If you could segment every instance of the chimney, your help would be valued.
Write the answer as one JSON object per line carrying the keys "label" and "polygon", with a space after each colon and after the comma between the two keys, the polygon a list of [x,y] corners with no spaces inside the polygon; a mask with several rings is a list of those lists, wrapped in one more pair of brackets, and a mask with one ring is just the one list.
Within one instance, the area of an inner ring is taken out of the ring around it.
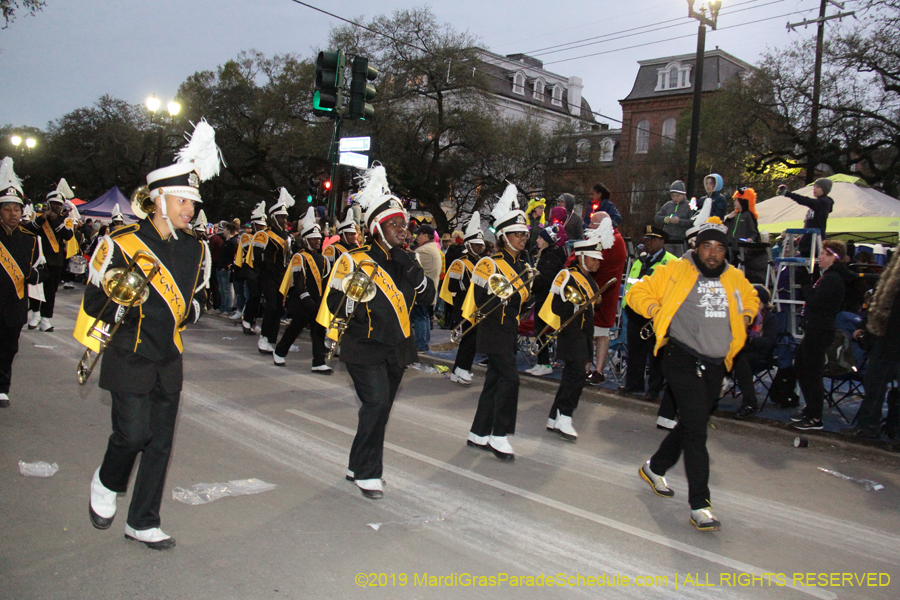
{"label": "chimney", "polygon": [[568,88],[567,93],[568,97],[569,111],[572,116],[579,117],[581,116],[581,103],[583,86],[583,82],[581,78],[576,76],[571,76],[568,80]]}

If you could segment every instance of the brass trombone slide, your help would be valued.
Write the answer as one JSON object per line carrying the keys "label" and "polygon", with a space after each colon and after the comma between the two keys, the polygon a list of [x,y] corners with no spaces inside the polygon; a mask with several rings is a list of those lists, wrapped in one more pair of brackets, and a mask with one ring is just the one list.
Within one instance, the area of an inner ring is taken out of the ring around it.
{"label": "brass trombone slide", "polygon": [[[484,319],[498,308],[507,304],[510,297],[532,283],[537,273],[537,269],[527,264],[525,270],[510,280],[500,273],[494,273],[489,277],[487,288],[490,297],[483,302],[480,306],[476,307],[472,315],[472,322],[470,327],[464,331],[463,328],[466,318],[451,332],[450,338],[452,343],[458,343]],[[500,299],[490,310],[483,312],[484,308],[492,301]],[[527,276],[523,277],[527,272]]]}
{"label": "brass trombone slide", "polygon": [[[362,260],[355,264],[353,271],[343,278],[341,282],[341,288],[344,295],[339,305],[344,304],[347,299],[354,301],[354,307],[344,319],[334,315],[328,329],[337,329],[337,338],[326,354],[326,360],[332,360],[335,351],[339,346],[342,337],[360,304],[366,303],[373,299],[377,292],[377,288],[372,276],[379,267],[373,260]],[[364,269],[367,265],[373,267],[369,274]]]}
{"label": "brass trombone slide", "polygon": [[[124,310],[118,310],[111,331],[106,331],[100,317],[95,318],[86,335],[100,342],[99,351],[94,355],[92,349],[86,349],[77,367],[77,378],[80,385],[85,385],[97,363],[114,335],[132,308],[145,302],[149,296],[149,285],[152,279],[160,271],[161,262],[152,254],[139,249],[124,268],[113,268],[106,271],[100,287],[107,294],[107,299],[99,313],[102,317],[112,301],[124,307]],[[149,274],[144,274],[137,262],[142,256],[152,264]]]}
{"label": "brass trombone slide", "polygon": [[[616,278],[612,278],[587,301],[575,302],[579,307],[554,333],[548,335],[548,332],[553,328],[547,324],[529,348],[529,354],[536,356],[550,343],[558,337],[559,332],[566,328],[573,321],[584,313],[589,307],[593,305],[601,298],[602,294],[612,286],[616,282]],[[582,294],[575,288],[571,294],[568,289],[575,286],[567,285],[565,291],[567,301],[576,294],[583,299]],[[545,340],[541,345],[540,340],[546,336]]]}

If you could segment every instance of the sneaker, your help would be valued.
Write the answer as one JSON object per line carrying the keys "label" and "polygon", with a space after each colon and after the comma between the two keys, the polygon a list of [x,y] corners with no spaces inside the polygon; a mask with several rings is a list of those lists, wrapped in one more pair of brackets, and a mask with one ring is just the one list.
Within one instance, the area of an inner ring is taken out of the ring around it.
{"label": "sneaker", "polygon": [[650,461],[647,461],[639,470],[640,477],[650,485],[655,494],[668,498],[674,497],[674,491],[668,487],[665,477],[657,475],[650,470]]}
{"label": "sneaker", "polygon": [[720,394],[720,398],[725,396],[731,389],[734,384],[733,378],[727,376],[723,378]]}
{"label": "sneaker", "polygon": [[840,430],[840,434],[847,437],[858,439],[877,439],[881,437],[880,432],[873,432],[857,427],[853,427],[851,428],[844,428]]}
{"label": "sneaker", "polygon": [[300,351],[300,347],[295,344],[292,344],[289,349],[289,352],[293,352],[296,353]]}
{"label": "sneaker", "polygon": [[491,435],[488,442],[488,445],[498,459],[505,462],[512,462],[515,458],[513,449],[509,443],[507,436],[497,436]]}
{"label": "sneaker", "polygon": [[311,372],[315,374],[324,375],[332,375],[334,371],[332,368],[327,365],[320,365],[311,367]]}
{"label": "sneaker", "polygon": [[588,375],[587,380],[588,384],[594,386],[598,386],[606,381],[605,375],[597,371],[593,371]]}
{"label": "sneaker", "polygon": [[556,421],[556,432],[563,440],[574,442],[577,440],[577,433],[572,424],[572,417],[558,414]]}
{"label": "sneaker", "polygon": [[39,323],[41,319],[39,312],[33,311],[35,312],[30,312],[27,324],[27,328],[30,330],[33,330],[37,328]]}
{"label": "sneaker", "polygon": [[721,524],[712,513],[710,507],[697,510],[691,510],[690,522],[698,531],[719,531],[721,528]]}
{"label": "sneaker", "polygon": [[166,550],[175,546],[176,544],[174,539],[163,532],[158,528],[153,528],[145,530],[135,530],[126,524],[125,531],[125,537],[130,540],[142,543],[149,548],[156,550]]}
{"label": "sneaker", "polygon": [[231,320],[241,320],[242,318],[242,312],[240,311],[236,311],[228,317]]}
{"label": "sneaker", "polygon": [[63,288],[66,289],[74,289],[74,284],[70,282],[66,282],[63,284]]}
{"label": "sneaker", "polygon": [[468,435],[467,442],[467,446],[475,448],[486,451],[490,451],[491,449],[488,443],[490,438],[487,436],[479,436],[470,431]]}
{"label": "sneaker", "polygon": [[275,367],[276,366],[283,367],[287,364],[286,363],[285,357],[280,357],[277,353],[273,352],[272,354]]}
{"label": "sneaker", "polygon": [[274,350],[271,345],[268,341],[266,337],[260,336],[258,343],[258,349],[260,353],[265,354],[274,354]]}
{"label": "sneaker", "polygon": [[756,413],[758,409],[753,406],[742,406],[734,415],[734,419],[738,420],[742,420]]}
{"label": "sneaker", "polygon": [[254,325],[252,329],[253,332],[259,334],[261,334],[261,326],[259,325]]}
{"label": "sneaker", "polygon": [[472,372],[459,368],[461,367],[456,367],[450,375],[450,380],[465,386],[471,385],[473,376]]}
{"label": "sneaker", "polygon": [[553,373],[553,368],[549,365],[537,365],[527,372],[531,375],[538,377],[542,377]]}
{"label": "sneaker", "polygon": [[10,406],[10,402],[7,394],[4,393],[0,393],[0,408],[5,408]]}
{"label": "sneaker", "polygon": [[254,333],[253,329],[250,323],[246,321],[242,321],[242,329],[244,334],[249,335],[253,335]]}
{"label": "sneaker", "polygon": [[805,418],[804,420],[797,422],[792,422],[792,427],[799,430],[823,430],[823,424],[821,419]]}
{"label": "sneaker", "polygon": [[807,418],[806,406],[799,411],[790,417],[790,421],[795,423],[803,421]]}
{"label": "sneaker", "polygon": [[50,320],[50,319],[41,317],[39,324],[40,331],[45,332],[53,332],[54,328]]}
{"label": "sneaker", "polygon": [[[556,425],[556,419],[549,417],[548,418],[548,419],[546,427],[548,431],[555,432],[557,428]],[[557,413],[558,415],[558,410]]]}

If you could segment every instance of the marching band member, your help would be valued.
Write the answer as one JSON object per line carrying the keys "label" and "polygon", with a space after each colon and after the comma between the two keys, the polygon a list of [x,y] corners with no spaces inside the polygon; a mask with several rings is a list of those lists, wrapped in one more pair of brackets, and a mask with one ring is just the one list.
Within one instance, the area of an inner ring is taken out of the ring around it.
{"label": "marching band member", "polygon": [[[256,319],[259,313],[261,296],[259,281],[259,272],[255,262],[255,236],[264,231],[266,226],[265,207],[265,201],[261,201],[254,209],[251,214],[251,222],[252,234],[242,232],[235,258],[235,266],[237,270],[235,277],[238,285],[247,285],[247,295],[242,315],[242,329],[244,334],[252,335]],[[261,244],[268,241],[260,238]]]}
{"label": "marching band member", "polygon": [[518,207],[516,186],[509,184],[491,213],[500,252],[480,260],[474,270],[463,308],[462,317],[471,321],[476,308],[488,304],[492,309],[499,300],[488,292],[488,279],[496,273],[505,277],[514,291],[507,303],[494,310],[476,326],[476,351],[488,355],[488,366],[484,385],[466,445],[493,452],[502,461],[514,461],[514,452],[506,436],[515,433],[519,383],[519,377],[516,361],[519,316],[531,298],[529,286],[526,282],[530,268],[525,261],[524,251],[528,236],[525,214]]}
{"label": "marching band member", "polygon": [[38,237],[32,232],[20,226],[24,199],[21,182],[14,172],[12,158],[6,157],[0,163],[0,265],[2,269],[0,276],[0,408],[8,407],[13,362],[18,350],[18,341],[22,327],[27,321],[28,306],[27,285],[40,283],[44,274],[44,262]]}
{"label": "marching band member", "polygon": [[57,291],[60,284],[67,251],[67,243],[74,235],[73,224],[65,207],[65,201],[75,195],[64,180],[60,180],[56,190],[47,194],[47,204],[42,214],[29,223],[25,227],[40,237],[45,258],[47,262],[46,275],[43,281],[43,301],[32,299],[30,305],[32,312],[28,322],[28,328],[33,330],[39,326],[42,332],[50,332],[54,330],[51,320],[53,316]]}
{"label": "marching band member", "polygon": [[111,215],[110,232],[114,232],[120,228],[125,226],[123,214],[120,207],[118,203],[116,203],[113,208]]}
{"label": "marching band member", "polygon": [[[389,192],[385,168],[380,165],[366,171],[362,188],[356,197],[364,213],[364,222],[373,239],[373,244],[346,252],[339,257],[332,271],[317,318],[332,340],[337,339],[335,318],[349,320],[341,340],[340,361],[345,364],[361,402],[357,432],[350,451],[347,479],[355,482],[364,496],[371,499],[383,498],[383,451],[385,431],[392,406],[406,366],[418,360],[410,319],[412,304],[430,305],[436,293],[433,285],[413,256],[402,249],[408,240],[407,215],[399,200]],[[357,269],[372,281],[374,297],[356,310],[357,304],[342,293],[345,278],[359,276]]]}
{"label": "marching band member", "polygon": [[337,233],[340,237],[340,240],[327,246],[321,254],[328,260],[330,266],[333,266],[336,260],[345,252],[358,247],[358,232],[353,211],[348,209],[346,215],[345,220],[338,223]]}
{"label": "marching band member", "polygon": [[322,241],[322,234],[316,219],[315,208],[310,207],[298,227],[302,248],[293,255],[280,287],[280,292],[285,299],[286,312],[291,319],[273,353],[273,358],[275,366],[285,366],[285,360],[291,346],[305,326],[309,325],[312,342],[312,373],[327,375],[333,374],[333,369],[326,364],[325,328],[316,322],[317,313],[322,298],[323,284],[331,266],[319,252]]}
{"label": "marching band member", "polygon": [[[199,318],[211,267],[202,244],[193,236],[191,226],[196,204],[200,202],[199,183],[219,173],[219,153],[212,128],[203,120],[198,123],[187,146],[179,152],[177,163],[151,172],[147,177],[149,199],[155,204],[151,215],[104,238],[91,258],[89,278],[78,323],[89,321],[88,314],[111,324],[125,307],[111,303],[105,314],[99,314],[108,297],[101,287],[108,268],[124,267],[138,250],[149,253],[160,262],[161,268],[148,284],[149,298],[128,313],[103,354],[99,386],[112,394],[112,432],[102,464],[93,474],[89,512],[91,522],[97,529],[109,529],[116,514],[116,494],[125,492],[137,455],[142,452],[125,527],[125,537],[160,551],[173,547],[176,541],[161,530],[159,512],[171,449],[183,378],[181,330]],[[144,256],[138,258],[139,267],[146,275],[151,266]],[[84,329],[76,325],[75,337],[84,343]]]}
{"label": "marching band member", "polygon": [[[594,306],[600,302],[600,297],[580,315],[558,332],[556,358],[565,361],[561,381],[548,417],[547,429],[555,432],[564,440],[576,442],[577,433],[572,424],[572,415],[577,406],[587,379],[586,366],[590,362],[593,351],[593,318]],[[540,311],[541,319],[557,331],[563,323],[574,315],[577,307],[566,299],[566,286],[574,286],[587,303],[598,293],[598,287],[592,275],[597,271],[603,258],[602,251],[613,246],[615,240],[611,219],[604,219],[598,228],[585,230],[585,239],[576,241],[572,249],[577,261],[568,268],[560,271],[554,280],[549,294]]]}
{"label": "marching band member", "polygon": [[288,216],[288,209],[294,205],[295,199],[282,186],[277,202],[268,209],[268,227],[263,231],[255,234],[253,240],[255,254],[254,262],[259,271],[259,281],[263,304],[262,308],[263,318],[258,346],[259,352],[265,354],[272,354],[276,343],[283,309],[283,299],[280,295],[279,289],[286,270],[287,259],[290,251],[290,240],[286,231]]}
{"label": "marching band member", "polygon": [[[474,212],[468,224],[464,236],[464,248],[462,256],[451,263],[441,288],[440,297],[455,311],[461,311],[470,283],[475,264],[484,255],[485,247],[480,221],[480,213]],[[471,385],[473,374],[471,370],[476,352],[476,334],[465,335],[471,325],[470,321],[463,321],[463,336],[460,342],[456,358],[450,376],[450,380],[467,386]]]}

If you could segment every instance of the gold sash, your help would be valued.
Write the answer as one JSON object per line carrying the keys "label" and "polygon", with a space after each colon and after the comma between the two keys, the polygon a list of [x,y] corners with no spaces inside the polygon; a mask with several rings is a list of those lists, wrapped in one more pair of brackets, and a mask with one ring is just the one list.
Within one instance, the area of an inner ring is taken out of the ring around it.
{"label": "gold sash", "polygon": [[312,256],[309,252],[304,251],[300,253],[305,259],[308,266],[316,282],[317,288],[321,296],[322,290],[322,283],[321,274],[318,267],[315,262]]}
{"label": "gold sash", "polygon": [[54,253],[59,252],[59,244],[56,238],[55,232],[52,229],[48,221],[45,218],[42,228]]}
{"label": "gold sash", "polygon": [[[494,260],[494,262],[497,266],[502,274],[511,282],[519,275],[516,272],[506,260],[501,259],[499,260]],[[524,286],[522,285],[518,291],[522,303],[526,302],[530,296],[530,290],[529,286]],[[522,284],[521,279],[511,284],[513,288]]]}
{"label": "gold sash", "polygon": [[[474,269],[472,278],[478,277],[486,281],[494,274],[495,268],[495,261],[491,258],[485,257],[478,262]],[[476,285],[474,282],[469,286],[461,311],[462,317],[470,321],[477,305],[474,298],[474,290]]]}
{"label": "gold sash", "polygon": [[455,279],[462,279],[463,274],[466,272],[472,273],[474,267],[468,258],[460,258],[451,263],[450,269],[445,275],[443,279],[439,296],[443,300],[448,304],[452,304],[454,299],[453,295],[449,290],[449,281],[452,275],[456,275]]}
{"label": "gold sash", "polygon": [[287,254],[288,250],[288,246],[286,240],[282,238],[272,231],[268,229],[265,232],[269,238],[273,240],[278,243],[281,247],[284,254]]}
{"label": "gold sash", "polygon": [[23,299],[25,290],[25,277],[20,268],[7,248],[0,241],[0,263],[13,282],[19,299]]}
{"label": "gold sash", "polygon": [[[579,270],[563,270],[558,274],[553,283],[552,286],[562,290],[564,286],[568,283],[567,278],[574,279],[579,286],[586,300],[592,297],[594,292],[587,278]],[[555,294],[551,293],[547,297],[539,312],[539,317],[553,329],[558,330],[562,322],[561,317],[552,311],[553,298]]]}

